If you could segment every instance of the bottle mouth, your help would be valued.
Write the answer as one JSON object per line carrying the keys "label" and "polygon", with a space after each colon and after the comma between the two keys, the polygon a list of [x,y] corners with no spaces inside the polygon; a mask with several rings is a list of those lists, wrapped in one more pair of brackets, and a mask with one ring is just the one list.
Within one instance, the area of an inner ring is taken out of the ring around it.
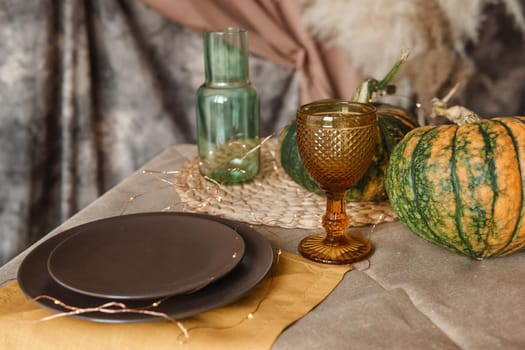
{"label": "bottle mouth", "polygon": [[248,32],[247,31],[247,30],[243,28],[237,27],[228,27],[223,29],[217,30],[208,31],[205,33],[207,33],[219,36],[224,35],[240,34]]}
{"label": "bottle mouth", "polygon": [[236,27],[228,27],[219,31],[211,31],[205,32],[204,39],[205,66],[206,74],[206,82],[214,81],[216,83],[220,82],[247,81],[249,76],[248,67],[248,31],[242,28]]}

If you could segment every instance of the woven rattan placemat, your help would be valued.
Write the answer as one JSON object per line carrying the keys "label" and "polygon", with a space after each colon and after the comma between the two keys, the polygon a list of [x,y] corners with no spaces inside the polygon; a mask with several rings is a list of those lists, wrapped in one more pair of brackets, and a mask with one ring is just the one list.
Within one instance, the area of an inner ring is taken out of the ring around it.
{"label": "woven rattan placemat", "polygon": [[[188,161],[175,176],[175,188],[183,203],[185,211],[210,214],[253,224],[260,224],[290,228],[302,228],[309,229],[321,227],[321,218],[325,210],[326,203],[325,198],[307,191],[293,181],[283,169],[279,163],[277,139],[270,139],[261,146],[261,171],[257,178],[250,183],[233,186],[219,185],[208,180],[200,175],[198,167],[198,157]],[[388,202],[349,202],[347,206],[347,212],[351,221],[351,226],[361,226],[396,221],[397,217]]]}

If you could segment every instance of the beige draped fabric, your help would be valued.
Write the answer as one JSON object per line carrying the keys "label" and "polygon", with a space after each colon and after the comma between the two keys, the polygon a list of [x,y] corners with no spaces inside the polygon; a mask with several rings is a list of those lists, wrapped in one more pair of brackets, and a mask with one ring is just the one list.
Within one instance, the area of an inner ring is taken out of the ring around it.
{"label": "beige draped fabric", "polygon": [[353,92],[361,78],[360,74],[352,68],[349,57],[341,49],[334,47],[327,47],[315,42],[305,29],[301,22],[301,13],[298,1],[250,0],[216,0],[212,1],[194,0],[141,0],[146,4],[176,22],[191,29],[202,31],[219,29],[232,26],[238,26],[247,29],[250,33],[250,50],[255,54],[262,56],[288,68],[296,68],[301,74],[301,93],[300,99],[303,104],[316,99],[329,98],[349,98]]}

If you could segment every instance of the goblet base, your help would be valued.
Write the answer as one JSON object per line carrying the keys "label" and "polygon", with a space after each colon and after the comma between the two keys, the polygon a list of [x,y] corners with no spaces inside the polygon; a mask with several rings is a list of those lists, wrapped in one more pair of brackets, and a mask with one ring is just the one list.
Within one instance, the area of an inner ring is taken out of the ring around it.
{"label": "goblet base", "polygon": [[299,253],[310,260],[327,264],[335,264],[339,265],[348,264],[366,259],[372,252],[373,246],[368,240],[358,237],[347,237],[347,244],[330,245],[325,243],[326,233],[322,233],[305,237],[299,244]]}

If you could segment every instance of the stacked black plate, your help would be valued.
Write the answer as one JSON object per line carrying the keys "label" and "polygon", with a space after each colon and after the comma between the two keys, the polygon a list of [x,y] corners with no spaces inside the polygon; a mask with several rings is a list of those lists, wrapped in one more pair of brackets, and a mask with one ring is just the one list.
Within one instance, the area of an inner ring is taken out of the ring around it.
{"label": "stacked black plate", "polygon": [[[109,301],[122,301],[131,310],[145,307],[162,298],[160,305],[150,310],[166,314],[175,319],[180,319],[228,304],[238,299],[254,288],[268,276],[274,260],[274,254],[270,242],[248,225],[204,215],[184,213],[142,213],[106,218],[72,228],[48,239],[36,247],[25,257],[18,271],[18,282],[23,292],[31,298],[43,295],[51,296],[68,305],[80,308],[98,307]],[[157,319],[153,316],[141,313],[116,313],[90,312],[73,316],[99,322],[139,322]],[[55,312],[64,312],[68,310],[48,299],[37,299],[37,304]]]}

